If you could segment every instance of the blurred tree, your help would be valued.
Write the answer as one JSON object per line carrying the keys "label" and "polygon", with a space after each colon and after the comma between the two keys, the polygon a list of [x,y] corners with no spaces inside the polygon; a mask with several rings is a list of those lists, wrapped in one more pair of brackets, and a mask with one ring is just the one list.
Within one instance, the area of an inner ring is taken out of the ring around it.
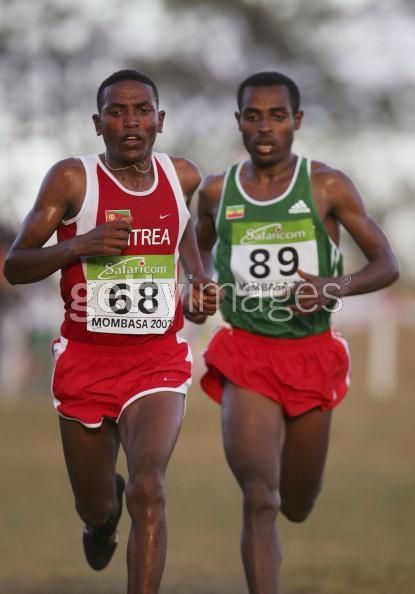
{"label": "blurred tree", "polygon": [[[19,221],[33,200],[34,193],[46,169],[59,157],[99,150],[90,121],[96,89],[103,78],[115,70],[126,67],[137,68],[151,75],[159,84],[163,106],[168,112],[165,133],[158,143],[163,149],[195,158],[204,173],[220,170],[243,154],[233,117],[237,84],[256,70],[278,69],[293,77],[301,87],[306,115],[304,128],[298,136],[298,149],[349,171],[361,186],[376,217],[381,218],[400,243],[401,230],[415,213],[411,195],[414,190],[412,155],[414,149],[411,129],[414,117],[411,107],[415,78],[411,57],[415,51],[415,8],[412,0],[351,0],[346,3],[339,0],[293,0],[277,3],[272,0],[156,0],[149,3],[121,0],[105,3],[95,0],[47,0],[0,1],[2,20],[0,26],[0,67],[4,76],[0,99],[3,116],[0,123],[2,137],[0,179],[3,188],[0,218],[6,213]],[[407,254],[406,243],[401,255],[415,277],[415,268]]]}

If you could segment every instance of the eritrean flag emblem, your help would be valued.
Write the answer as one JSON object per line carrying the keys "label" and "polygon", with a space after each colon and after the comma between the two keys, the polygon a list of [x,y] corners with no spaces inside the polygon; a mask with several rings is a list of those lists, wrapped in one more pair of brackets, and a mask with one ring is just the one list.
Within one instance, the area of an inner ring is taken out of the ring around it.
{"label": "eritrean flag emblem", "polygon": [[125,219],[126,217],[130,217],[131,215],[130,209],[126,209],[124,210],[105,210],[105,214],[106,222],[113,222],[121,219]]}
{"label": "eritrean flag emblem", "polygon": [[241,219],[244,218],[245,214],[245,205],[234,205],[232,206],[227,206],[225,216],[227,220],[237,219]]}

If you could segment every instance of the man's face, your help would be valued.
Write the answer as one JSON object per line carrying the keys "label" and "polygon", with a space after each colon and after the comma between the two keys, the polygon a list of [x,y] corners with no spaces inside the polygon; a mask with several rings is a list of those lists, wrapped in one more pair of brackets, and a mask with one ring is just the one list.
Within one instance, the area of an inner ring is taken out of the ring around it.
{"label": "man's face", "polygon": [[241,113],[235,113],[242,134],[244,146],[250,155],[255,166],[264,168],[273,166],[289,155],[293,141],[294,131],[300,128],[303,112],[299,111],[294,115],[291,106],[288,87],[280,85],[259,87],[249,87],[245,88],[242,99]]}
{"label": "man's face", "polygon": [[93,116],[97,134],[102,135],[106,146],[108,155],[112,158],[112,162],[131,163],[143,160],[151,153],[157,134],[162,131],[165,112],[157,110],[157,105],[152,89],[149,85],[133,80],[124,80],[116,83],[105,88],[103,94],[103,104],[99,114]]}

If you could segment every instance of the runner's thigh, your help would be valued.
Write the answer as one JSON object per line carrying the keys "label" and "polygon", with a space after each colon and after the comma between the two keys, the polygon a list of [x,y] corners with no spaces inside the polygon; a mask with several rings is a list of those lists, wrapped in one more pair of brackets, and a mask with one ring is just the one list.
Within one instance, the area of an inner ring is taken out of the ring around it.
{"label": "runner's thigh", "polygon": [[224,389],[222,404],[222,425],[224,445],[226,456],[231,469],[240,484],[255,478],[261,479],[272,488],[276,488],[278,482],[281,450],[284,438],[284,420],[281,408],[275,401],[227,382]]}

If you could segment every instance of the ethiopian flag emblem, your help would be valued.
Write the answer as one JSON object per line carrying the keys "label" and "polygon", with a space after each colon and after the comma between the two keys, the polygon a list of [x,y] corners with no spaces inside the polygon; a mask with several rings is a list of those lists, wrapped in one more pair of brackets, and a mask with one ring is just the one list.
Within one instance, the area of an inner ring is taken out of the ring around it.
{"label": "ethiopian flag emblem", "polygon": [[227,220],[236,219],[240,219],[244,218],[245,214],[245,205],[234,205],[232,206],[227,206],[225,216]]}

